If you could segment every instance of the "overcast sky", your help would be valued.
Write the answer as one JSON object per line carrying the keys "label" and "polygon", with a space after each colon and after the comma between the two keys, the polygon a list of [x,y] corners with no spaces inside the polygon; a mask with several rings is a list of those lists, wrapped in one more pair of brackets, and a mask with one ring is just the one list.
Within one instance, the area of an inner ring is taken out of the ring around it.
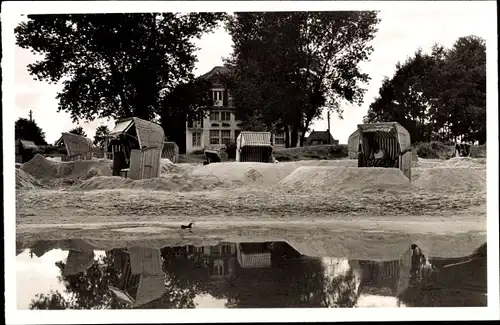
{"label": "overcast sky", "polygon": [[[367,111],[369,105],[377,94],[384,76],[392,76],[397,61],[403,61],[420,47],[425,51],[429,51],[432,45],[437,42],[449,48],[461,36],[476,35],[486,39],[494,25],[495,13],[479,3],[459,5],[450,2],[446,9],[438,10],[427,7],[423,2],[417,11],[414,7],[404,10],[381,10],[379,30],[372,44],[375,49],[368,62],[362,64],[362,70],[370,75],[372,81],[366,86],[367,92],[362,106],[344,106],[344,120],[332,114],[331,129],[333,137],[343,143],[347,143],[348,136],[352,133]],[[46,134],[46,140],[51,144],[60,137],[61,132],[65,132],[77,125],[71,121],[69,113],[57,112],[57,104],[56,95],[60,87],[33,80],[25,67],[36,60],[30,51],[15,47],[15,77],[16,89],[15,108],[17,117],[28,117],[30,108],[33,112],[33,117]],[[232,40],[222,27],[213,33],[205,35],[202,39],[196,42],[199,48],[195,74],[203,74],[215,66],[222,64],[222,57],[226,57],[232,52]],[[107,124],[111,129],[114,125],[113,121],[99,120],[88,123],[80,121],[88,136],[93,137],[96,127],[101,124]],[[322,119],[314,122],[312,129],[327,130],[326,111]]]}

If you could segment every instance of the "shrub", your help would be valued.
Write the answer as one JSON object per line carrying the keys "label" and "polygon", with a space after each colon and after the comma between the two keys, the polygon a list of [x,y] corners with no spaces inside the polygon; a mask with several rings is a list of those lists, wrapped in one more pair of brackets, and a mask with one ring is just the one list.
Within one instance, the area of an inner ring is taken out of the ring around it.
{"label": "shrub", "polygon": [[231,143],[226,143],[226,151],[229,159],[236,159],[236,152],[237,146],[236,142],[229,142]]}

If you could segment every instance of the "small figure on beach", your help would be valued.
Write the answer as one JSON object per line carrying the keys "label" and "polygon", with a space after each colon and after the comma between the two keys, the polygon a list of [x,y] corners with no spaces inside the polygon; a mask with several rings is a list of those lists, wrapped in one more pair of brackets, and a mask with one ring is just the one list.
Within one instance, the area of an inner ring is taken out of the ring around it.
{"label": "small figure on beach", "polygon": [[194,224],[192,221],[191,224],[190,222],[187,226],[185,225],[181,225],[181,229],[191,229]]}

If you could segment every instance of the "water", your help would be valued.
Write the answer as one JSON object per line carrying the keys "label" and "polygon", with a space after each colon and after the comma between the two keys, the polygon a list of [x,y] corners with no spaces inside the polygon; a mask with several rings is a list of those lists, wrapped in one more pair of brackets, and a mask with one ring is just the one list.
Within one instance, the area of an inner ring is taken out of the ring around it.
{"label": "water", "polygon": [[403,248],[401,258],[393,261],[351,260],[333,257],[310,257],[302,254],[285,242],[232,243],[224,242],[214,246],[186,246],[157,248],[139,247],[118,247],[108,251],[98,250],[82,240],[66,240],[62,241],[40,241],[28,249],[17,250],[17,304],[19,309],[113,309],[136,308],[146,309],[191,308],[275,308],[326,307],[409,307],[486,306],[486,247],[472,256],[450,259],[438,259],[426,256],[418,246]]}

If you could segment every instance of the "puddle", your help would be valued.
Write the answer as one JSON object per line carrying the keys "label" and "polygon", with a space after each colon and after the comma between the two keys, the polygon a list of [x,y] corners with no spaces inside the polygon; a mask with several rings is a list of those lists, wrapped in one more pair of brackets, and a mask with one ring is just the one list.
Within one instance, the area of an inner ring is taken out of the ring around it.
{"label": "puddle", "polygon": [[311,257],[303,254],[285,242],[221,242],[216,245],[187,245],[158,248],[134,246],[100,250],[83,240],[39,241],[27,249],[18,249],[16,262],[17,282],[17,309],[121,309],[130,308],[153,309],[190,308],[242,308],[357,307],[444,307],[487,306],[486,265],[486,243],[470,256],[454,258],[435,258],[428,256],[416,245],[402,247],[400,259],[383,261],[353,260],[337,257]]}

